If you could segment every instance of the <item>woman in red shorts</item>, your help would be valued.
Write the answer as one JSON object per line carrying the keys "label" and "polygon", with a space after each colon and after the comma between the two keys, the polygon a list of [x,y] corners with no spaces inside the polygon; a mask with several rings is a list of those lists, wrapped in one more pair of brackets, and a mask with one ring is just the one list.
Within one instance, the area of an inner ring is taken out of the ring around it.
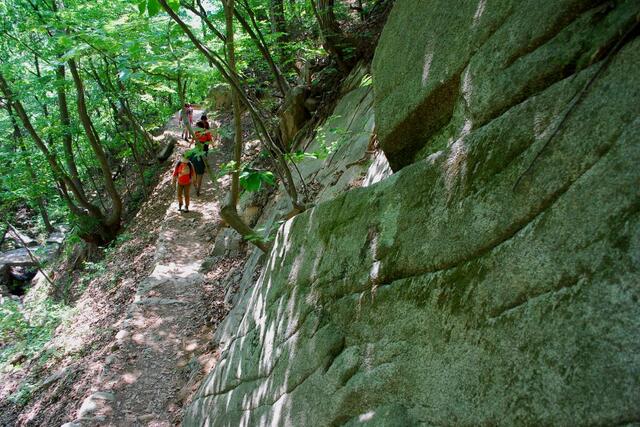
{"label": "woman in red shorts", "polygon": [[186,156],[183,155],[180,162],[179,161],[174,170],[172,183],[175,185],[177,181],[177,185],[178,210],[182,212],[183,196],[183,192],[184,194],[185,207],[184,212],[189,212],[190,194],[190,187],[195,171],[193,166]]}

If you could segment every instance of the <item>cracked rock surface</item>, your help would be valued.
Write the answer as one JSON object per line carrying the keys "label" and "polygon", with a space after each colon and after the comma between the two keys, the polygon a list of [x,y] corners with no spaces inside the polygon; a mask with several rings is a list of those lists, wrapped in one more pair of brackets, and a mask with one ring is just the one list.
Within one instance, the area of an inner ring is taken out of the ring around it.
{"label": "cracked rock surface", "polygon": [[221,359],[186,412],[185,426],[208,425],[522,425],[621,424],[637,422],[640,387],[640,293],[638,272],[640,265],[640,119],[640,40],[634,36],[620,40],[640,11],[638,1],[590,2],[579,1],[469,2],[454,9],[449,1],[420,2],[397,0],[382,36],[373,65],[374,107],[380,144],[396,173],[376,184],[341,193],[283,224],[261,276],[241,291],[239,300],[216,334],[221,347]]}

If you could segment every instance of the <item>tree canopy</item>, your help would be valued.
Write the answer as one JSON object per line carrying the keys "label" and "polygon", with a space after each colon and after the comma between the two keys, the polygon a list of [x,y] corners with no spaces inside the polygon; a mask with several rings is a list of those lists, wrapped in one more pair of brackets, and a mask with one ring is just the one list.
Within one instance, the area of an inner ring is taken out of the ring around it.
{"label": "tree canopy", "polygon": [[[304,203],[295,187],[285,155],[292,143],[277,130],[276,112],[285,104],[294,86],[304,86],[310,90],[323,73],[314,73],[314,68],[340,74],[348,71],[358,57],[361,41],[348,30],[380,1],[285,0],[97,0],[90,2],[75,0],[1,0],[0,5],[0,165],[0,213],[11,219],[22,206],[38,213],[42,227],[51,228],[51,222],[69,222],[84,240],[103,244],[113,240],[126,214],[144,198],[153,173],[153,161],[160,139],[151,135],[186,102],[202,103],[211,87],[223,81],[234,90],[235,111],[248,110],[259,136],[273,159],[273,169],[291,196],[293,207],[303,211]],[[235,183],[242,172],[238,166],[231,170]],[[256,181],[244,171],[244,183]],[[237,202],[237,185],[232,201]]]}

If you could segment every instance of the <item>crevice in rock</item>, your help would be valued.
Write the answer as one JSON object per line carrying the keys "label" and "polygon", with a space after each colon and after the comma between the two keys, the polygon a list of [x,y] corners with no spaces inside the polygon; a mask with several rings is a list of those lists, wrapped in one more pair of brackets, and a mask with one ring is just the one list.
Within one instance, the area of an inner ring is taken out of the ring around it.
{"label": "crevice in rock", "polygon": [[323,368],[323,373],[327,374],[326,373],[331,367],[337,358],[342,354],[346,347],[346,341],[344,335],[340,341],[340,345],[334,349],[330,349],[330,351],[326,361]]}
{"label": "crevice in rock", "polygon": [[434,134],[447,125],[453,116],[455,105],[460,96],[459,91],[461,75],[468,64],[464,64],[451,78],[438,86],[403,122],[399,123],[391,133],[387,135],[381,145],[391,167],[395,172],[411,163],[414,156],[429,140]]}
{"label": "crevice in rock", "polygon": [[[573,180],[558,189],[547,198],[540,203],[538,208],[530,215],[515,223],[505,231],[505,233],[497,239],[487,245],[480,248],[462,259],[454,260],[448,263],[435,266],[431,268],[400,271],[397,274],[389,275],[377,286],[378,291],[382,288],[389,287],[394,285],[401,281],[419,277],[428,274],[435,274],[451,270],[481,258],[504,243],[518,235],[520,231],[533,222],[541,215],[549,209],[577,182],[602,160],[611,150],[615,144],[612,144],[605,150],[597,160],[586,168]],[[338,301],[345,298],[352,298],[370,290],[368,289],[362,289],[349,293],[335,296],[332,301]]]}
{"label": "crevice in rock", "polygon": [[[572,58],[567,62],[554,68],[550,67],[546,70],[546,74],[530,81],[510,99],[508,103],[475,118],[476,120],[474,124],[476,129],[484,126],[503,115],[513,108],[542,93],[555,84],[568,78],[573,78],[582,71],[596,64],[605,58],[610,51],[615,47],[619,35],[613,33],[609,39],[603,42],[603,43],[587,62],[584,56],[588,54],[585,47],[578,51],[574,52]],[[594,16],[598,14],[598,8],[606,9],[606,5],[598,5],[596,10],[592,7],[574,17],[576,20],[584,16],[584,13],[592,13]],[[517,59],[523,57],[541,47],[544,43],[528,51],[524,51],[502,69],[506,69],[515,63]],[[634,37],[628,37],[626,41],[619,47],[620,49],[625,45],[632,41]],[[559,33],[553,33],[545,43],[554,38]],[[625,28],[629,26],[628,22],[627,24],[621,25],[621,32]],[[633,17],[628,17],[632,25],[634,21]]]}
{"label": "crevice in rock", "polygon": [[559,16],[558,18],[545,33],[540,35],[536,38],[530,40],[528,45],[514,51],[506,60],[503,68],[506,69],[514,63],[520,58],[525,56],[533,52],[557,36],[560,32],[578,19],[584,14],[594,9],[604,9],[610,6],[603,4],[601,0],[580,1],[568,10],[566,14]]}

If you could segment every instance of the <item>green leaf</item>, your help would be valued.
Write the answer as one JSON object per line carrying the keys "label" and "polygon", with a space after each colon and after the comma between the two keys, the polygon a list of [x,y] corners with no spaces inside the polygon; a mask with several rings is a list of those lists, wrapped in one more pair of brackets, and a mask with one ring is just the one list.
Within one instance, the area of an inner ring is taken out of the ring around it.
{"label": "green leaf", "polygon": [[275,177],[273,173],[269,171],[258,171],[251,169],[245,169],[240,175],[239,180],[242,187],[246,190],[251,192],[260,190],[263,182],[270,185],[275,185]]}
{"label": "green leaf", "polygon": [[145,11],[147,6],[147,0],[141,0],[138,4],[138,8],[141,15],[144,14]]}
{"label": "green leaf", "polygon": [[176,12],[179,10],[180,6],[180,1],[178,0],[167,0],[167,3],[171,9],[175,12]]}
{"label": "green leaf", "polygon": [[272,172],[268,171],[266,172],[261,173],[261,180],[271,185],[275,185],[275,176]]}
{"label": "green leaf", "polygon": [[148,0],[147,5],[147,10],[150,17],[154,16],[158,14],[160,10],[160,5],[158,1],[159,0]]}
{"label": "green leaf", "polygon": [[371,86],[373,82],[372,76],[369,74],[365,74],[362,78],[360,83],[360,87],[364,87]]}
{"label": "green leaf", "polygon": [[248,191],[257,191],[260,189],[262,181],[261,180],[259,174],[245,171],[240,176],[240,185]]}

